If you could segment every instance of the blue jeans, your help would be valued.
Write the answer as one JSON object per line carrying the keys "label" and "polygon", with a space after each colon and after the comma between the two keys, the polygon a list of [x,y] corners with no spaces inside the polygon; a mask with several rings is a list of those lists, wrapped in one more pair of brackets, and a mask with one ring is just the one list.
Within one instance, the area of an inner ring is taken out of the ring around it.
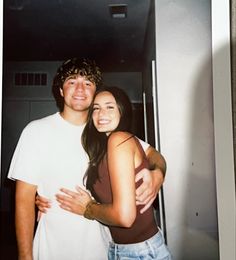
{"label": "blue jeans", "polygon": [[153,259],[158,260],[172,260],[171,255],[166,245],[165,245],[163,236],[161,231],[160,231],[152,237],[142,242],[131,244],[117,244],[111,241],[109,246],[108,253],[108,259],[111,260],[149,260]]}

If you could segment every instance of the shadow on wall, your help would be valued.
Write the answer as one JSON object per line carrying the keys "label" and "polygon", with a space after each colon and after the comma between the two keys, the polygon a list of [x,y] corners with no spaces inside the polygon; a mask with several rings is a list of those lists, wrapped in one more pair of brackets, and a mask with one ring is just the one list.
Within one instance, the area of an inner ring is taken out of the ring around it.
{"label": "shadow on wall", "polygon": [[[192,92],[187,94],[193,102],[188,117],[191,119],[187,130],[189,142],[189,147],[186,147],[186,155],[185,176],[180,177],[185,179],[185,189],[182,190],[182,208],[178,209],[182,212],[181,235],[178,244],[179,259],[184,260],[197,260],[201,259],[208,260],[215,260],[219,259],[218,225],[217,214],[216,180],[215,163],[214,136],[213,94],[213,86],[212,77],[209,77],[209,70],[212,76],[212,58],[207,54],[201,59],[202,63],[197,66],[196,76],[192,86],[188,89]],[[223,45],[214,55],[214,60],[220,60],[225,53]]]}

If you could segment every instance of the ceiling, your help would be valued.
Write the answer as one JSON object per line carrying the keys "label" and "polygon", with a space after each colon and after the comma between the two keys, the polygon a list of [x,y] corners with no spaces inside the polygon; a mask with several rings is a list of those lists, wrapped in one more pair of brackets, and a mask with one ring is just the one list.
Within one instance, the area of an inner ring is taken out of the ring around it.
{"label": "ceiling", "polygon": [[[150,3],[152,0],[86,0],[4,0],[4,14],[3,45],[4,61],[60,61],[75,56],[91,58],[96,60],[99,65],[105,70],[137,71],[140,67],[142,63],[143,47],[150,9]],[[123,4],[127,5],[127,17],[123,19],[119,18],[115,19],[111,17],[109,6],[112,4]]]}

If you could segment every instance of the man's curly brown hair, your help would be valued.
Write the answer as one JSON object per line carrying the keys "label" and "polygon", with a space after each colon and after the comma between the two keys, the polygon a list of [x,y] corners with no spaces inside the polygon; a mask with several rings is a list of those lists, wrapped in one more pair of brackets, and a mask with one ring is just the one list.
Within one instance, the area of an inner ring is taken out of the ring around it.
{"label": "man's curly brown hair", "polygon": [[83,59],[73,58],[63,62],[63,63],[58,69],[54,79],[54,85],[60,88],[62,88],[65,81],[69,76],[75,75],[79,75],[85,77],[92,82],[97,86],[101,85],[102,79],[102,74],[100,68],[96,65],[95,61],[94,61],[87,59]]}
{"label": "man's curly brown hair", "polygon": [[63,109],[64,101],[60,94],[60,89],[62,89],[64,83],[67,78],[74,75],[78,75],[84,77],[95,84],[97,88],[101,85],[102,85],[102,74],[100,68],[96,65],[95,61],[94,61],[87,59],[72,58],[72,59],[67,60],[64,62],[62,64],[58,69],[54,78],[53,83],[52,90],[58,106],[61,111]]}

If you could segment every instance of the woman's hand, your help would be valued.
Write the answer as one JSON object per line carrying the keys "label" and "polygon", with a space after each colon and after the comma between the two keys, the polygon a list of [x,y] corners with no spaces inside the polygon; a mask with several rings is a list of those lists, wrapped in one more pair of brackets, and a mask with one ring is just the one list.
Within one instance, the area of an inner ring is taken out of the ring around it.
{"label": "woman's hand", "polygon": [[72,191],[64,188],[62,188],[59,190],[65,194],[56,194],[56,198],[59,203],[59,206],[63,209],[76,214],[80,215],[84,215],[85,210],[87,205],[92,199],[89,193],[78,186],[76,186],[76,188],[77,192]]}

